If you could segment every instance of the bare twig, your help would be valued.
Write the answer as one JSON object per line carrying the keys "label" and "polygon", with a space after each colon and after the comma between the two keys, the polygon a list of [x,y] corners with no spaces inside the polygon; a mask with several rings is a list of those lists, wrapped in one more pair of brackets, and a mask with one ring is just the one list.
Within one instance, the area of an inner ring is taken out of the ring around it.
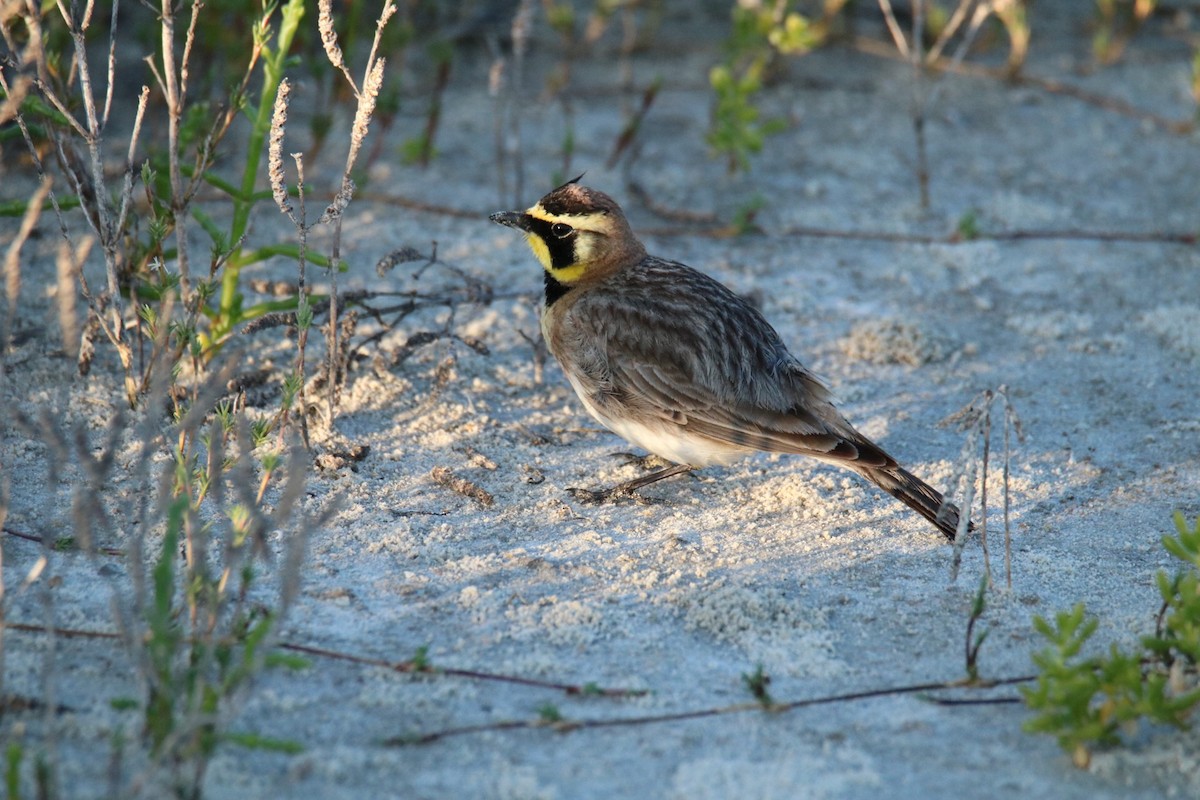
{"label": "bare twig", "polygon": [[[308,656],[385,669],[398,673],[460,678],[509,684],[557,691],[572,696],[603,697],[616,699],[641,697],[648,694],[648,690],[551,681],[512,674],[442,666],[429,663],[427,659],[419,658],[398,661],[354,654],[315,645],[279,641],[276,648]],[[57,627],[51,631],[40,625],[12,621],[7,627],[13,631],[34,634],[50,634],[69,639],[120,640],[121,633]]]}
{"label": "bare twig", "polygon": [[[571,696],[596,696],[617,699],[644,696],[647,690],[595,686],[591,684],[561,683],[508,674],[431,665],[423,656],[408,660],[396,661],[358,655],[307,644],[278,642],[278,649],[318,658],[324,658],[405,673],[499,682],[562,692]],[[879,688],[772,703],[765,709],[773,713],[783,713],[811,707],[861,701],[893,696],[916,695],[940,705],[968,705],[1012,702],[1011,698],[949,698],[929,694],[933,692],[979,691],[1025,683],[1036,679],[1035,675],[1021,675],[989,680],[948,680]],[[611,718],[564,720],[559,724],[549,726],[561,732],[677,722],[765,710],[761,702],[753,702],[648,715]],[[471,733],[548,727],[546,720],[539,718],[528,720],[513,720],[455,727],[413,736],[400,736],[387,741],[391,745],[422,744]],[[119,633],[54,627],[53,634],[64,638],[119,639]],[[45,626],[11,621],[7,627],[13,631],[36,634],[51,633]]]}
{"label": "bare twig", "polygon": [[1005,414],[1004,419],[1004,457],[1002,477],[1004,490],[1003,495],[1003,519],[1005,534],[1005,562],[1006,584],[1010,589],[1012,585],[1012,561],[1009,483],[1011,447],[1011,434],[1015,433],[1019,442],[1024,441],[1024,433],[1019,419],[1007,395],[1007,387],[1001,386],[999,390],[1004,399]]}
{"label": "bare twig", "polygon": [[893,39],[896,49],[900,54],[902,59],[909,60],[909,49],[907,41],[900,27],[891,5],[890,0],[878,0],[882,12],[888,29]]}
{"label": "bare twig", "polygon": [[136,148],[140,135],[149,96],[149,87],[143,86],[138,99],[132,131],[129,138],[129,144],[126,159],[118,216],[115,224],[118,231],[124,230],[133,193],[133,178]]}
{"label": "bare twig", "polygon": [[633,143],[662,86],[662,80],[658,79],[652,83],[643,91],[640,106],[628,118],[625,125],[614,144],[606,164],[606,168],[612,169]]}
{"label": "bare twig", "polygon": [[508,64],[502,55],[497,55],[492,62],[488,75],[488,94],[492,101],[493,123],[492,127],[493,141],[493,160],[496,166],[497,192],[497,203],[508,204],[507,179],[505,166],[507,149],[505,145],[505,118],[510,99]]}
{"label": "bare twig", "polygon": [[963,0],[955,8],[940,33],[937,39],[931,46],[926,56],[927,60],[935,60],[939,58],[942,51],[953,37],[967,17],[970,10],[977,6],[980,0]]}
{"label": "bare twig", "polygon": [[[936,235],[874,230],[856,230],[801,226],[785,226],[772,230],[772,235],[925,244],[964,244],[981,240],[1002,241],[1047,240],[1158,243],[1193,245],[1200,241],[1200,235],[1193,231],[1150,230],[1146,231],[1127,230],[1051,229],[1039,230],[1021,229],[977,232],[969,241],[956,231]],[[728,238],[731,228],[712,214],[665,207],[653,200],[639,183],[630,180],[626,188],[649,210],[665,219],[683,223],[688,226],[642,228],[641,234],[665,237],[691,237]],[[362,198],[370,201],[448,217],[476,220],[487,216],[488,210],[445,206],[395,194],[379,194],[368,190],[361,193]]]}
{"label": "bare twig", "polygon": [[[108,122],[113,100],[113,91],[115,83],[116,52],[117,26],[119,2],[113,2],[112,6],[109,33],[109,47],[108,52],[106,90],[101,120],[101,127],[106,127]],[[136,136],[132,137],[136,141]]]}
{"label": "bare twig", "polygon": [[[191,19],[186,35],[183,61],[177,61],[175,54],[175,1],[162,0],[160,7],[162,68],[160,83],[165,95],[168,118],[168,166],[171,189],[171,209],[176,220],[183,219],[185,191],[179,160],[179,134],[185,107],[187,84],[187,60],[190,55],[198,11],[194,2]],[[181,298],[186,308],[191,309],[190,267],[186,225],[176,224],[175,229]]]}
{"label": "bare twig", "polygon": [[494,503],[494,498],[490,493],[472,482],[455,474],[447,468],[439,466],[431,470],[431,478],[438,484],[446,487],[476,502],[485,507],[491,507]]}
{"label": "bare twig", "polygon": [[630,717],[583,719],[565,719],[549,722],[542,718],[523,720],[512,720],[455,727],[411,736],[400,736],[387,740],[385,744],[396,746],[425,744],[453,737],[477,733],[510,730],[549,728],[557,732],[569,732],[689,721],[713,717],[756,712],[783,713],[811,707],[861,701],[883,697],[906,695],[925,695],[930,692],[967,689],[978,690],[1033,681],[1037,676],[1027,675],[982,682],[965,683],[959,680],[906,685],[782,702],[773,702],[766,706],[757,702]]}

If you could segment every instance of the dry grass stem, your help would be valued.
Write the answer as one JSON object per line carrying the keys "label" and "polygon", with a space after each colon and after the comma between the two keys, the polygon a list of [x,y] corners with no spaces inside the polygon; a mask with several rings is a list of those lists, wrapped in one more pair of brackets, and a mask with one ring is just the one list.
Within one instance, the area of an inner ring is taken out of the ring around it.
{"label": "dry grass stem", "polygon": [[296,165],[299,212],[298,230],[299,238],[297,296],[297,350],[294,371],[299,383],[296,400],[303,443],[306,448],[310,447],[308,424],[307,397],[306,383],[304,379],[306,368],[306,350],[310,324],[299,324],[301,315],[308,316],[311,312],[306,278],[307,248],[306,201],[303,155],[299,153],[293,153],[292,157]]}
{"label": "dry grass stem", "polygon": [[16,117],[21,106],[27,95],[29,87],[34,83],[28,76],[18,75],[10,86],[5,84],[5,97],[0,104],[0,124],[3,124]]}
{"label": "dry grass stem", "polygon": [[996,388],[983,391],[966,406],[940,423],[944,426],[954,425],[966,433],[957,471],[950,483],[951,489],[961,485],[963,489],[963,500],[961,506],[968,513],[962,513],[954,545],[952,564],[952,580],[956,579],[968,537],[967,522],[974,500],[977,484],[981,492],[980,519],[977,527],[984,559],[984,567],[990,583],[991,570],[988,537],[988,501],[987,484],[991,463],[991,439],[994,434],[992,412],[996,403],[1003,403],[1004,448],[1001,481],[1004,511],[1005,561],[1006,585],[1011,588],[1012,563],[1011,550],[1011,530],[1009,512],[1010,495],[1009,486],[1011,451],[1011,434],[1015,434],[1018,442],[1023,441],[1024,435],[1020,421],[1008,395],[1006,386],[1002,385]]}
{"label": "dry grass stem", "polygon": [[[909,57],[909,50],[908,43],[895,15],[894,11],[889,0],[878,0],[882,12],[889,32],[901,57],[907,60]],[[917,0],[919,4],[922,0]]]}
{"label": "dry grass stem", "polygon": [[[959,68],[987,18],[997,12],[997,6],[1006,5],[1006,0],[998,2],[980,2],[976,0],[962,0],[950,22],[926,55],[925,62],[927,66],[935,66],[940,60],[942,51],[960,27],[967,14],[967,9],[974,9],[968,27],[949,62],[949,70],[954,71]],[[943,84],[936,84],[928,101],[929,105],[935,105],[940,91]]]}
{"label": "dry grass stem", "polygon": [[[154,72],[165,97],[168,120],[168,172],[171,189],[171,207],[177,221],[183,218],[184,184],[179,158],[180,130],[185,109],[187,62],[194,37],[197,9],[193,3],[192,16],[185,40],[183,65],[181,69],[175,57],[175,4],[170,0],[164,0],[160,5],[162,73]],[[176,224],[175,230],[180,292],[185,305],[191,307],[190,264],[186,224]],[[146,60],[154,67],[153,59]]]}
{"label": "dry grass stem", "polygon": [[78,359],[82,345],[76,300],[76,288],[83,265],[95,241],[93,237],[87,236],[73,249],[65,239],[59,242],[56,263],[57,272],[55,298],[63,349],[74,362]]}
{"label": "dry grass stem", "polygon": [[[957,32],[970,11],[977,6],[980,0],[961,0],[954,10],[939,34],[937,40],[930,46],[926,58],[930,61],[937,60],[944,48]],[[978,8],[972,20],[979,18]]]}
{"label": "dry grass stem", "polygon": [[[4,548],[0,546],[0,708],[4,704],[6,696],[5,689],[6,666],[5,659],[5,636],[8,625],[6,610],[7,596],[4,575]],[[6,532],[5,524],[7,520],[10,499],[9,492],[9,479],[7,473],[0,473],[0,532]],[[0,381],[3,380],[4,361],[2,349],[0,352]]]}
{"label": "dry grass stem", "polygon": [[993,14],[998,14],[997,8],[1012,5],[1006,0],[960,0],[928,52],[922,52],[926,25],[927,0],[915,0],[912,4],[912,28],[907,38],[902,30],[889,0],[877,0],[896,49],[902,59],[909,63],[912,73],[911,115],[916,143],[916,174],[921,207],[927,210],[930,206],[930,178],[926,140],[926,122],[929,109],[936,104],[940,85],[931,90],[927,87],[926,70],[939,64],[943,50],[960,31],[969,17],[970,21],[950,62],[950,69],[956,69],[961,63],[986,19]]}
{"label": "dry grass stem", "polygon": [[367,60],[368,65],[373,64],[375,62],[384,29],[392,17],[397,11],[397,7],[394,0],[387,0],[377,20],[375,33],[370,51]]}
{"label": "dry grass stem", "polygon": [[[30,130],[23,116],[18,110],[15,114],[15,120],[22,135],[22,139],[35,169],[36,174],[40,181],[45,181],[48,177],[42,160]],[[61,236],[69,242],[70,236],[64,215],[55,194],[52,190],[49,195],[50,202],[55,210]],[[12,90],[5,78],[3,70],[0,70],[0,87],[11,96]]]}
{"label": "dry grass stem", "polygon": [[133,178],[137,143],[139,139],[149,96],[149,87],[143,85],[141,92],[138,99],[133,128],[129,138],[129,144],[126,159],[120,206],[116,223],[116,231],[124,230],[133,193]]}
{"label": "dry grass stem", "polygon": [[[103,111],[101,117],[101,128],[107,127],[113,101],[113,93],[116,80],[116,39],[118,28],[117,24],[119,3],[113,2],[111,10],[109,29],[109,44],[106,74],[106,87]],[[91,8],[91,3],[89,3],[89,15]]]}
{"label": "dry grass stem", "polygon": [[926,93],[923,47],[923,35],[925,24],[926,0],[914,0],[911,37],[912,41],[908,50],[912,76],[911,116],[916,146],[916,175],[921,209],[930,209],[929,173],[927,149],[925,135],[928,100]]}
{"label": "dry grass stem", "polygon": [[34,229],[41,214],[43,206],[52,186],[52,179],[44,175],[38,187],[28,202],[19,230],[7,250],[4,265],[4,287],[7,304],[7,312],[0,327],[0,352],[6,352],[8,348],[17,310],[21,284],[20,261],[20,252]]}

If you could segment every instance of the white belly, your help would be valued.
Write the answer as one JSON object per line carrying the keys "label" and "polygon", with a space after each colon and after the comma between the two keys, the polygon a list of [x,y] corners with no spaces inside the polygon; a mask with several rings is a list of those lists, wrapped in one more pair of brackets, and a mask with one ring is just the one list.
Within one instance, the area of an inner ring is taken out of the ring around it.
{"label": "white belly", "polygon": [[615,418],[603,413],[593,405],[576,380],[568,373],[568,378],[585,408],[593,418],[625,440],[649,452],[674,463],[700,467],[718,464],[728,464],[754,451],[747,448],[695,435],[668,421],[641,422],[626,418]]}

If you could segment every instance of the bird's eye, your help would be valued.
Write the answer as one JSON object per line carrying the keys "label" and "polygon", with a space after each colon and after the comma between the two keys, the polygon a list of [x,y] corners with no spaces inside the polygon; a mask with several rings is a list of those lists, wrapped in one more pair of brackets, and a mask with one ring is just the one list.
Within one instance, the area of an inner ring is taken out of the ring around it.
{"label": "bird's eye", "polygon": [[551,232],[556,238],[565,239],[575,232],[571,225],[563,223],[554,223],[551,227]]}

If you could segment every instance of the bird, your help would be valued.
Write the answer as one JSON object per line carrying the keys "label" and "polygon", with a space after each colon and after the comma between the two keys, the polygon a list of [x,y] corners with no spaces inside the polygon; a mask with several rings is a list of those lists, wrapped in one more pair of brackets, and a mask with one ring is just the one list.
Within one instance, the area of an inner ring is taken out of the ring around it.
{"label": "bird", "polygon": [[956,540],[961,511],[853,426],[835,407],[831,390],[791,354],[778,333],[751,302],[708,275],[685,264],[651,255],[634,233],[621,207],[608,194],[581,184],[582,175],[554,189],[527,210],[491,213],[490,221],[521,231],[543,269],[544,297],[540,323],[545,342],[590,416],[623,439],[667,461],[669,465],[603,491],[571,490],[578,499],[600,502],[631,494],[651,483],[711,465],[729,464],[757,451],[805,455],[849,469],[910,507],[934,525],[950,541]]}

